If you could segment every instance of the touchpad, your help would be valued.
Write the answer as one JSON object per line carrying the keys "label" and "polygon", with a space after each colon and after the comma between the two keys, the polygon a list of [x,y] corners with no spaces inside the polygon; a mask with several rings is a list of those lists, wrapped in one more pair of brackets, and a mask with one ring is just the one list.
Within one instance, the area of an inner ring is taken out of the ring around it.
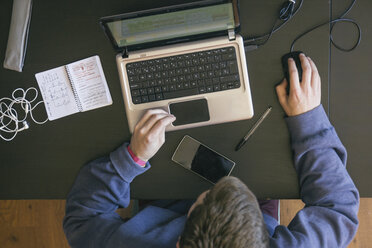
{"label": "touchpad", "polygon": [[194,123],[206,121],[210,120],[208,105],[207,100],[205,99],[200,99],[198,100],[187,101],[185,102],[173,103],[169,105],[170,113],[174,115],[176,119],[173,123],[174,126],[176,126]]}

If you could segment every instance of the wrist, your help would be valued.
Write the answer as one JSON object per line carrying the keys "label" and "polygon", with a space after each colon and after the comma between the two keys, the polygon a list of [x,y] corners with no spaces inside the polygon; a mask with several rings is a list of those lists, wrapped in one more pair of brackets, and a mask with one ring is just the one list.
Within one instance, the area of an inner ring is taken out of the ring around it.
{"label": "wrist", "polygon": [[144,167],[147,162],[147,161],[144,160],[137,156],[130,147],[130,144],[129,146],[128,144],[127,149],[134,162],[139,165],[143,167]]}

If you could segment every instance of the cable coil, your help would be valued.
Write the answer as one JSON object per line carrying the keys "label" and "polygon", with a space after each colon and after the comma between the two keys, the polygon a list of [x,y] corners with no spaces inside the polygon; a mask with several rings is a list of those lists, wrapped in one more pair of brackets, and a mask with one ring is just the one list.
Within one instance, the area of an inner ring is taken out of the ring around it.
{"label": "cable coil", "polygon": [[[26,90],[19,88],[15,89],[12,94],[12,98],[6,97],[0,98],[0,137],[6,141],[10,141],[14,139],[18,132],[22,131],[29,128],[29,126],[26,120],[29,114],[33,122],[40,125],[45,123],[49,120],[39,121],[35,119],[32,111],[40,104],[44,102],[39,100],[33,107],[31,103],[35,102],[38,96],[38,92],[36,88],[31,87]],[[27,99],[28,95],[30,95],[32,90],[36,93],[32,99]],[[24,126],[20,127],[20,122]]]}

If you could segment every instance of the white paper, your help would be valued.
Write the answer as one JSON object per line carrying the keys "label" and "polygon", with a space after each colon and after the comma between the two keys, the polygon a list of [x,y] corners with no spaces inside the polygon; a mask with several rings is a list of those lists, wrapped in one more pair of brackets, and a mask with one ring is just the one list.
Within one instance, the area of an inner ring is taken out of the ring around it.
{"label": "white paper", "polygon": [[99,57],[98,56],[94,56],[89,58],[72,63],[67,65],[67,69],[69,72],[70,78],[79,100],[83,111],[85,111],[101,107],[112,104],[112,100],[107,84],[102,68]]}
{"label": "white paper", "polygon": [[65,67],[62,66],[57,68],[42,72],[35,75],[43,98],[46,110],[49,120],[53,120],[69,115],[79,112],[71,86]]}

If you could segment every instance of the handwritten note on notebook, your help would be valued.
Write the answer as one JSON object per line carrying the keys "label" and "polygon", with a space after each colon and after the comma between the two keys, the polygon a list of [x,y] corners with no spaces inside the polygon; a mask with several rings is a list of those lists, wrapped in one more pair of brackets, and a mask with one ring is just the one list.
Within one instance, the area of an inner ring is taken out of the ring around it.
{"label": "handwritten note on notebook", "polygon": [[98,56],[94,56],[76,62],[39,73],[35,75],[44,101],[49,120],[53,120],[79,112],[82,112],[98,108],[112,104],[112,99],[107,84],[99,57]]}

